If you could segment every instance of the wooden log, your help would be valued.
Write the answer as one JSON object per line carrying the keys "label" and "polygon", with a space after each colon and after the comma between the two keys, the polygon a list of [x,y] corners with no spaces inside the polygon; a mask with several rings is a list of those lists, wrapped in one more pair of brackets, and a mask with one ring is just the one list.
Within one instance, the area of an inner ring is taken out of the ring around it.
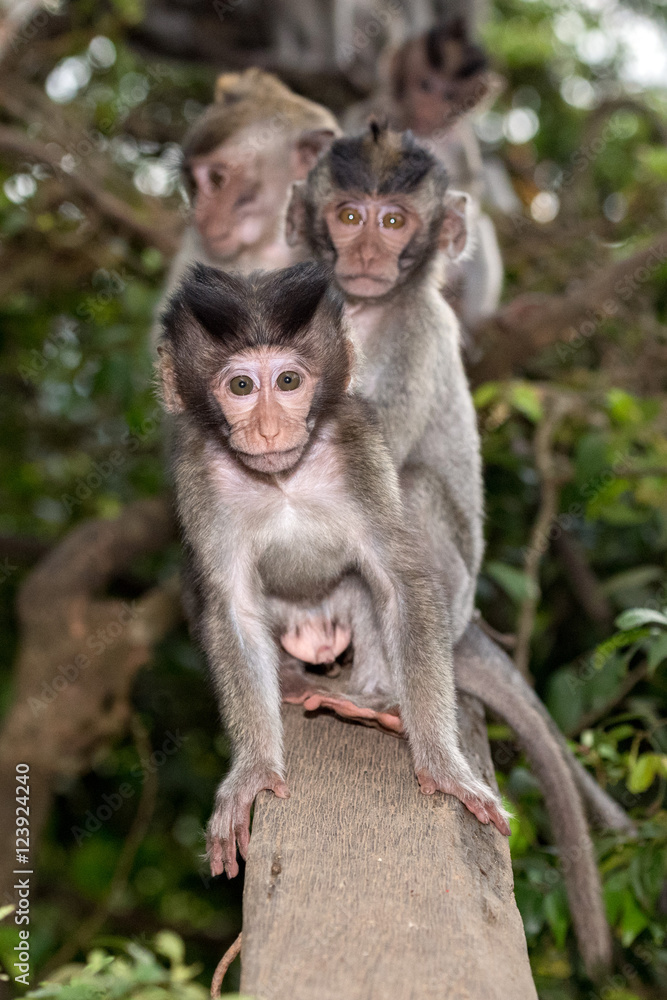
{"label": "wooden log", "polygon": [[[262,792],[257,801],[245,877],[241,991],[262,1000],[457,1000],[535,1000],[537,995],[529,967],[524,931],[515,900],[508,842],[491,826],[482,826],[455,798],[438,794],[428,799],[419,792],[406,743],[375,730],[343,722],[325,713],[307,718],[299,707],[286,706],[284,714],[289,801]],[[481,705],[463,694],[459,702],[462,739],[472,765],[491,782],[495,782]]]}

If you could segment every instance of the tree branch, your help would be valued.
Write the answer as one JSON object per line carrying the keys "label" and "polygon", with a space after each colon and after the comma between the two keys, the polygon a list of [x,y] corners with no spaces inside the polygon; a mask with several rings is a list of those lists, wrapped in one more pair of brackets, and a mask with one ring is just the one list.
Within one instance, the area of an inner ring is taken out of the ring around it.
{"label": "tree branch", "polygon": [[[591,313],[603,306],[608,315],[614,315],[656,271],[667,258],[667,233],[663,233],[649,245],[626,258],[600,269],[591,280],[562,295],[552,295],[528,293],[519,296],[476,327],[472,334],[476,355],[467,366],[471,384],[477,385],[486,381],[506,378],[523,369],[527,361],[546,348],[563,339],[566,332],[586,319],[591,320]],[[599,316],[591,322],[598,323]]]}
{"label": "tree branch", "polygon": [[121,199],[110,193],[99,189],[90,179],[75,170],[71,172],[63,170],[61,163],[63,154],[59,148],[51,149],[49,145],[30,138],[20,129],[0,124],[0,152],[33,162],[45,164],[53,170],[62,184],[98,211],[116,226],[141,240],[145,244],[156,247],[169,257],[177,251],[179,240],[175,233],[143,222],[135,214]]}

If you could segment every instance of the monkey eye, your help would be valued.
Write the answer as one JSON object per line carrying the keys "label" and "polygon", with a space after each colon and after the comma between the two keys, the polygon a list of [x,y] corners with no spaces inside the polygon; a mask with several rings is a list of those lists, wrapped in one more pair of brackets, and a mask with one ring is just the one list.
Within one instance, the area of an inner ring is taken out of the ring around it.
{"label": "monkey eye", "polygon": [[388,212],[380,220],[382,228],[390,228],[397,229],[402,228],[405,224],[406,220],[403,214],[396,212]]}
{"label": "monkey eye", "polygon": [[210,168],[208,176],[210,184],[216,189],[220,189],[223,185],[225,181],[225,175],[223,171],[215,168]]}
{"label": "monkey eye", "polygon": [[361,214],[356,208],[346,207],[341,210],[338,215],[338,219],[346,225],[359,225],[363,224],[363,219]]}
{"label": "monkey eye", "polygon": [[428,79],[422,79],[420,82],[420,89],[424,92],[428,93],[432,92],[433,88],[432,82]]}
{"label": "monkey eye", "polygon": [[241,396],[250,394],[253,391],[254,385],[253,381],[247,376],[236,376],[230,381],[229,386],[230,389],[233,394]]}
{"label": "monkey eye", "polygon": [[298,373],[291,371],[286,371],[279,375],[276,383],[278,388],[283,391],[290,391],[298,388],[301,383],[301,378]]}

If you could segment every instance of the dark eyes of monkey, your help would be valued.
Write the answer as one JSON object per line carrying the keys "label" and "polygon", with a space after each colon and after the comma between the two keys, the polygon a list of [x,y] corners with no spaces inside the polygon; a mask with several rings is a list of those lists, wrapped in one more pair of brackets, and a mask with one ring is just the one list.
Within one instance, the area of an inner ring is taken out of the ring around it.
{"label": "dark eyes of monkey", "polygon": [[301,380],[299,374],[295,372],[287,371],[278,376],[277,383],[276,382],[278,388],[284,391],[290,391],[299,387]]}
{"label": "dark eyes of monkey", "polygon": [[254,384],[250,377],[242,376],[237,376],[231,380],[229,386],[232,393],[236,395],[247,395],[253,392]]}

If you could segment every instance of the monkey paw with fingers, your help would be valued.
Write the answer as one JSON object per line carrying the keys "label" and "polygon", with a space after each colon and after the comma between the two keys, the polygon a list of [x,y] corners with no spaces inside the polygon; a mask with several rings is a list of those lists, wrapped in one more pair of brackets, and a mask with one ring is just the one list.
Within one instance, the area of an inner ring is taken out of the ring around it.
{"label": "monkey paw with fingers", "polygon": [[243,859],[247,857],[250,835],[250,811],[256,796],[262,790],[272,791],[279,798],[289,798],[289,790],[284,780],[274,771],[264,768],[258,768],[243,776],[237,775],[231,776],[222,783],[217,792],[215,809],[207,827],[207,851],[212,875],[216,876],[225,873],[230,880],[238,874],[237,848]]}
{"label": "monkey paw with fingers", "polygon": [[422,794],[431,795],[438,791],[452,795],[459,799],[469,811],[473,813],[480,822],[484,824],[493,823],[500,833],[506,836],[510,835],[510,829],[508,821],[508,815],[491,791],[484,786],[482,782],[476,782],[472,784],[464,780],[459,780],[442,772],[436,774],[435,770],[424,767],[417,770],[416,774]]}

